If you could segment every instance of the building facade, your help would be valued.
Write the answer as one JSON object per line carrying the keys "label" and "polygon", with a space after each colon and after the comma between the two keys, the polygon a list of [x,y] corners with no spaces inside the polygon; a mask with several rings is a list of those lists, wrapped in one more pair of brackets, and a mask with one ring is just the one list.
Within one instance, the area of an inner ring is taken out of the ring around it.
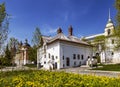
{"label": "building facade", "polygon": [[68,36],[65,36],[63,33],[61,28],[60,27],[57,31],[57,35],[53,37],[49,37],[43,36],[43,42],[44,42],[42,47],[38,48],[37,53],[37,65],[39,68],[40,64],[43,68],[48,69],[57,69],[73,67],[80,66],[86,64],[87,59],[91,57],[92,57],[93,53],[92,52],[92,46],[87,43],[83,41],[81,41],[81,39],[74,36],[73,35],[73,29],[71,25],[68,30],[69,34]]}
{"label": "building facade", "polygon": [[28,50],[30,48],[30,44],[29,46],[28,42],[26,38],[24,45],[21,41],[19,44],[19,48],[18,52],[16,52],[14,59],[15,64],[18,66],[26,65],[27,64],[31,63],[29,59]]}
{"label": "building facade", "polygon": [[99,49],[101,48],[101,44],[100,46],[99,44],[98,51],[94,52],[94,54],[98,53],[101,59],[101,62],[104,63],[120,63],[120,50],[115,50],[115,48],[117,39],[118,38],[114,37],[113,33],[114,35],[115,28],[114,24],[111,18],[110,17],[110,10],[109,13],[108,21],[105,27],[104,32],[104,33],[93,35],[86,37],[84,38],[89,41],[93,44],[95,43],[93,42],[96,37],[101,36],[102,36],[102,35],[106,37],[105,42],[105,50],[101,52],[99,52]]}

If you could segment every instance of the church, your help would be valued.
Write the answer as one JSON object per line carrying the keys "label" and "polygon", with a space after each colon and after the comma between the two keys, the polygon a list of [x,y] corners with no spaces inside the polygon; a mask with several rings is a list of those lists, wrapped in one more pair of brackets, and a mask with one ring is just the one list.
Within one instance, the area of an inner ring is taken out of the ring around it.
{"label": "church", "polygon": [[57,32],[56,36],[52,37],[42,36],[43,40],[43,42],[44,42],[42,47],[38,48],[37,53],[37,67],[41,66],[46,69],[59,69],[64,68],[77,67],[83,65],[85,65],[87,60],[92,57],[93,53],[92,49],[93,47],[92,45],[88,44],[88,43],[81,40],[81,39],[74,36],[73,35],[73,29],[71,25],[68,29],[68,34],[69,32],[68,36],[64,35],[61,28],[58,29]]}
{"label": "church", "polygon": [[99,34],[93,35],[86,37],[84,38],[88,41],[90,41],[94,46],[94,42],[93,42],[95,38],[101,36],[105,36],[106,37],[105,42],[105,50],[102,50],[100,53],[101,46],[102,44],[99,45],[98,50],[99,51],[94,52],[94,56],[95,54],[99,54],[101,61],[101,63],[120,63],[120,50],[115,50],[115,49],[117,38],[115,38],[113,34],[114,34],[115,28],[114,24],[110,16],[110,11],[109,9],[109,14],[108,21],[105,27],[104,32]]}
{"label": "church", "polygon": [[26,38],[24,45],[21,41],[19,44],[19,49],[16,53],[14,57],[14,63],[18,66],[27,65],[25,64],[30,64],[31,62],[29,59],[28,51],[31,46],[30,45],[28,42],[28,40]]}
{"label": "church", "polygon": [[[57,35],[53,37],[43,36],[42,35],[43,41],[44,43],[42,47],[38,48],[37,53],[37,65],[38,67],[41,66],[44,68],[48,69],[52,68],[53,69],[59,69],[64,68],[75,67],[83,65],[86,65],[88,59],[91,58],[92,58],[97,55],[100,57],[100,62],[103,63],[120,63],[120,51],[114,49],[116,44],[117,39],[113,36],[114,30],[115,32],[115,27],[113,22],[110,16],[110,10],[109,13],[108,21],[106,25],[103,33],[98,34],[85,37],[84,36],[85,41],[81,39],[84,39],[82,38],[78,38],[74,36],[73,35],[73,29],[71,25],[68,29],[68,36],[64,35],[61,28],[60,27],[57,31]],[[104,45],[105,45],[106,49],[100,51],[101,48],[103,43],[98,46],[97,51],[95,51],[93,50],[95,46],[94,45],[94,39],[100,36],[104,36],[106,37]],[[91,43],[88,43],[89,42]]]}

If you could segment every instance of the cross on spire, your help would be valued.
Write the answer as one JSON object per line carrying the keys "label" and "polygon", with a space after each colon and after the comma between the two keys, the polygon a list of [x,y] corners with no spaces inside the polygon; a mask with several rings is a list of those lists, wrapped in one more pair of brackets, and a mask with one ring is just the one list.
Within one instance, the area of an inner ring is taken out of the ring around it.
{"label": "cross on spire", "polygon": [[112,22],[111,17],[110,9],[109,7],[108,19],[108,23],[111,23]]}
{"label": "cross on spire", "polygon": [[109,9],[109,19],[111,19],[111,18],[110,15],[111,17],[110,12],[110,7]]}

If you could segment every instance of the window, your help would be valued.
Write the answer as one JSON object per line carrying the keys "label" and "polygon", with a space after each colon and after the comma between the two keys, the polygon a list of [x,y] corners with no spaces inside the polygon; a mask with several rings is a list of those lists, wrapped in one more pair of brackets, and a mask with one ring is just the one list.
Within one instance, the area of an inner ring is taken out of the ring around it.
{"label": "window", "polygon": [[64,59],[64,54],[63,56],[63,61]]}
{"label": "window", "polygon": [[88,60],[90,57],[91,56],[88,56]]}
{"label": "window", "polygon": [[46,54],[46,47],[44,45],[44,51]]}
{"label": "window", "polygon": [[74,62],[74,66],[76,66],[76,62]]}
{"label": "window", "polygon": [[63,66],[64,67],[65,67],[64,63]]}
{"label": "window", "polygon": [[48,55],[49,59],[50,57],[50,52]]}
{"label": "window", "polygon": [[46,61],[44,61],[44,64],[46,64]]}
{"label": "window", "polygon": [[114,39],[112,39],[112,44],[114,44]]}
{"label": "window", "polygon": [[73,54],[73,59],[76,59],[76,54]]}
{"label": "window", "polygon": [[99,53],[96,53],[96,56],[99,56]]}
{"label": "window", "polygon": [[52,54],[52,60],[54,60],[54,56]]}
{"label": "window", "polygon": [[70,66],[70,60],[68,56],[66,59],[66,66]]}
{"label": "window", "polygon": [[84,55],[81,55],[81,59],[83,60],[84,59]]}
{"label": "window", "polygon": [[80,58],[80,55],[78,53],[77,57],[79,61]]}
{"label": "window", "polygon": [[57,59],[58,59],[57,55],[56,58]]}
{"label": "window", "polygon": [[81,60],[79,63],[80,67],[81,65]]}
{"label": "window", "polygon": [[108,30],[108,34],[109,36],[111,32],[109,28]]}
{"label": "window", "polygon": [[111,55],[114,55],[114,52],[112,52]]}
{"label": "window", "polygon": [[44,58],[46,58],[46,55],[44,55]]}

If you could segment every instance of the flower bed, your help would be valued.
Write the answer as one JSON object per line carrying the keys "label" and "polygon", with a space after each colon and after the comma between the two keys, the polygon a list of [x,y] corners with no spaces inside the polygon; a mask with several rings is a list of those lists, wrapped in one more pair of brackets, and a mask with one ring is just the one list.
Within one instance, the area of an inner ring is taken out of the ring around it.
{"label": "flower bed", "polygon": [[35,70],[37,71],[27,70],[29,71],[22,71],[6,72],[0,72],[0,87],[120,87],[120,79],[119,77],[117,78],[102,77],[89,75],[84,75],[74,74],[62,72],[54,72],[40,70],[40,71]]}

